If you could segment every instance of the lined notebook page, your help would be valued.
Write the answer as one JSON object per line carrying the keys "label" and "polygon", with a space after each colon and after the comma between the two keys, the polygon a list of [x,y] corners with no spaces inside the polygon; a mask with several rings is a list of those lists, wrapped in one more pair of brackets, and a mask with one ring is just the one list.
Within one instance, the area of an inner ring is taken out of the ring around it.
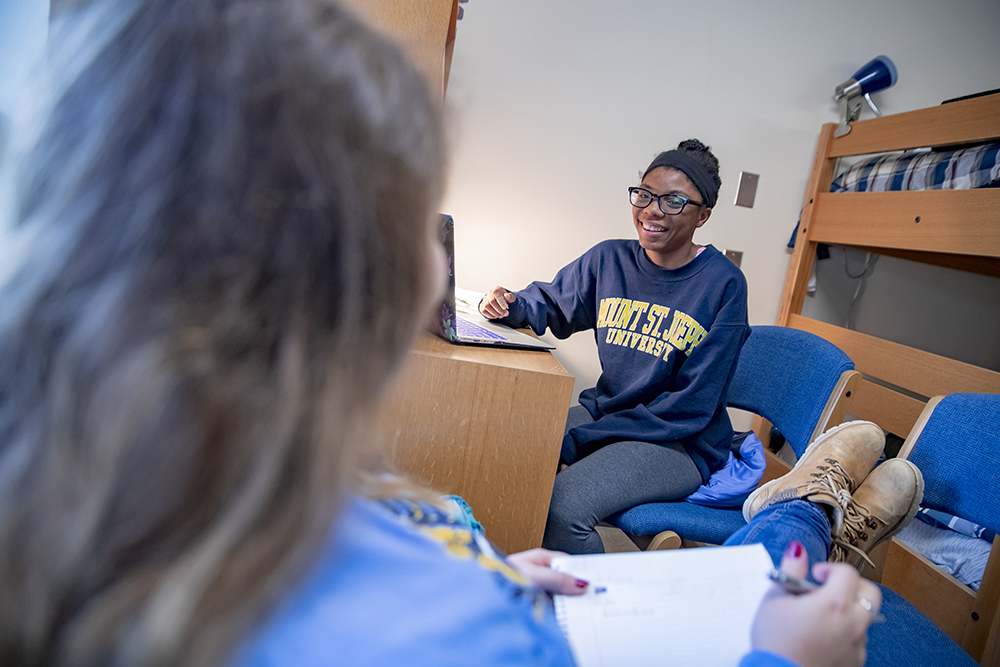
{"label": "lined notebook page", "polygon": [[578,667],[641,667],[648,665],[735,667],[750,648],[750,629],[759,603],[770,585],[766,574],[774,566],[764,547],[759,544],[735,547],[684,549],[669,551],[556,557],[551,567],[591,582],[586,594],[579,596],[555,596],[556,616],[570,643]]}

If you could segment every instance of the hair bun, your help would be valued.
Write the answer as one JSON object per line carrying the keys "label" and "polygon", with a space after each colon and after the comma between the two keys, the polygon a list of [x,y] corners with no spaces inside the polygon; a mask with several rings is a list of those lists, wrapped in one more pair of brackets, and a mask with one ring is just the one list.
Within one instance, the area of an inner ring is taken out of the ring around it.
{"label": "hair bun", "polygon": [[679,143],[676,150],[685,154],[695,160],[707,170],[717,188],[721,188],[722,182],[719,173],[720,169],[718,160],[709,147],[697,139],[692,138]]}
{"label": "hair bun", "polygon": [[702,152],[710,152],[710,148],[698,140],[696,139],[688,139],[679,143],[677,147],[678,150],[686,150]]}

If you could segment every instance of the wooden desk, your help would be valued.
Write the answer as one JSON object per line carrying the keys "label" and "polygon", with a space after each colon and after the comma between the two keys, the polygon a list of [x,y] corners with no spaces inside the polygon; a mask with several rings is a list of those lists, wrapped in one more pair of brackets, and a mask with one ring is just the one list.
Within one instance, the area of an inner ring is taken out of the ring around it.
{"label": "wooden desk", "polygon": [[509,553],[540,546],[557,466],[565,421],[573,388],[573,378],[550,352],[452,345],[428,334],[417,341],[394,387],[390,391],[378,427],[387,440],[397,467],[442,492],[460,494],[471,506],[492,541]]}

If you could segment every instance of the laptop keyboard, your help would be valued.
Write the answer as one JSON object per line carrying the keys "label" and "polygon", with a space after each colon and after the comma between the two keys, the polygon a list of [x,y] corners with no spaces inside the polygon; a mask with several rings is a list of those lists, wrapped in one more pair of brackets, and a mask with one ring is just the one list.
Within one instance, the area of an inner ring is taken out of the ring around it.
{"label": "laptop keyboard", "polygon": [[457,334],[461,337],[485,338],[493,340],[506,340],[506,338],[474,323],[457,317],[456,328]]}

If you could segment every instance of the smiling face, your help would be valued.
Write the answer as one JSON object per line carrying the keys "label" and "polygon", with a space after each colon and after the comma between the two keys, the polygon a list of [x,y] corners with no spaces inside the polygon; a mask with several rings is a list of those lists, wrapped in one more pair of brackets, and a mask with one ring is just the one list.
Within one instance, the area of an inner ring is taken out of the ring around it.
{"label": "smiling face", "polygon": [[645,250],[650,261],[664,268],[677,269],[696,257],[697,247],[692,240],[695,230],[703,225],[711,215],[711,209],[694,205],[702,201],[700,194],[688,177],[680,171],[663,167],[659,167],[646,174],[640,186],[655,195],[676,194],[691,200],[679,215],[665,215],[655,201],[645,208],[632,207],[633,217],[640,244]]}

